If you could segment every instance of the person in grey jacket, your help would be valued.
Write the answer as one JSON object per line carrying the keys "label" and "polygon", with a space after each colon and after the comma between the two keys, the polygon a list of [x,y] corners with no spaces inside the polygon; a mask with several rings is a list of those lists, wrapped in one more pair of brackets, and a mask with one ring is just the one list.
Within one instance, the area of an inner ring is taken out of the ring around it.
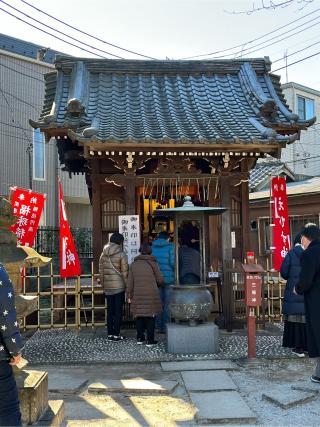
{"label": "person in grey jacket", "polygon": [[303,249],[301,245],[301,234],[298,234],[294,240],[294,246],[287,254],[283,261],[280,269],[280,273],[283,279],[287,280],[284,295],[284,299],[282,311],[284,316],[284,323],[283,346],[291,348],[293,353],[300,357],[304,357],[307,350],[306,325],[304,299],[303,295],[297,295],[294,290],[299,281],[299,277],[301,269],[300,261],[303,253]]}
{"label": "person in grey jacket", "polygon": [[104,290],[105,295],[107,302],[107,318],[108,340],[111,341],[118,341],[124,339],[120,334],[120,332],[123,305],[125,300],[125,294],[126,282],[128,275],[128,261],[127,256],[123,251],[121,245],[123,244],[124,238],[122,234],[118,233],[113,233],[110,238],[110,242],[104,246],[99,262],[99,269],[100,281]]}
{"label": "person in grey jacket", "polygon": [[13,373],[12,366],[16,365],[20,362],[21,358],[22,342],[19,330],[19,325],[17,320],[14,299],[14,292],[12,283],[3,265],[0,263],[0,426],[21,426],[21,415],[19,405],[18,393]]}

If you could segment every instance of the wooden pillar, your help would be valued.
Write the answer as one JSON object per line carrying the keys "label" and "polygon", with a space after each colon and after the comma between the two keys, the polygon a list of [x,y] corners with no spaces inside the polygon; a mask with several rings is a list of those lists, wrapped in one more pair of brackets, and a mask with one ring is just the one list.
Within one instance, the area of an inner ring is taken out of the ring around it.
{"label": "wooden pillar", "polygon": [[241,215],[242,237],[242,259],[246,259],[246,253],[251,250],[250,235],[250,227],[249,204],[249,173],[247,169],[247,162],[242,160],[241,165],[241,171],[247,173],[246,178],[242,176],[241,191]]}
{"label": "wooden pillar", "polygon": [[[220,254],[219,239],[219,216],[209,216],[209,231],[208,235],[209,239],[209,259],[208,270],[212,265],[213,271],[218,271],[219,265]],[[209,200],[209,207],[219,206],[219,199],[216,193],[216,180],[210,185]]]}
{"label": "wooden pillar", "polygon": [[99,160],[92,160],[92,197],[93,219],[93,252],[95,271],[97,272],[99,258],[101,253],[102,247],[102,234],[101,211],[101,183],[99,177]]}
{"label": "wooden pillar", "polygon": [[126,215],[131,215],[136,213],[136,193],[135,180],[135,176],[130,176],[130,175],[126,177],[125,192]]}
{"label": "wooden pillar", "polygon": [[221,245],[223,269],[222,298],[222,306],[223,312],[224,326],[229,332],[231,329],[233,309],[232,308],[233,301],[231,275],[230,270],[232,266],[231,228],[231,213],[230,190],[231,180],[229,175],[221,175],[221,183],[220,190],[221,198],[221,206],[229,209],[221,215]]}

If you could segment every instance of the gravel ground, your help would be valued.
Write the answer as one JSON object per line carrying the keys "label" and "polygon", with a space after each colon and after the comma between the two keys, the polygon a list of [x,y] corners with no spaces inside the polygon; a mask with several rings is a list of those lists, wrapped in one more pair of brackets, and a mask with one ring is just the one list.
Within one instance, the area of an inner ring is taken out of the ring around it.
{"label": "gravel ground", "polygon": [[[216,354],[196,355],[198,354],[178,355],[167,353],[165,349],[165,336],[161,335],[157,337],[159,341],[158,345],[153,348],[147,348],[143,345],[136,345],[136,339],[132,336],[134,331],[129,331],[129,337],[121,342],[107,342],[107,333],[103,330],[94,331],[90,330],[79,331],[58,329],[38,331],[25,342],[24,356],[32,363],[71,363],[114,362],[151,362],[196,359],[239,359],[247,356],[247,339],[244,335],[221,333],[219,341],[220,347],[220,352]],[[282,335],[259,335],[257,339],[257,357],[272,358],[285,358],[292,357],[290,350],[281,347]]]}
{"label": "gravel ground", "polygon": [[262,364],[258,359],[253,365],[249,364],[244,366],[241,370],[232,372],[231,375],[233,379],[238,386],[239,390],[251,409],[255,412],[258,424],[268,426],[320,426],[320,384],[319,387],[319,392],[312,401],[300,404],[288,409],[283,409],[270,402],[262,398],[262,394],[275,391],[279,391],[285,395],[289,395],[293,391],[290,387],[305,381],[310,382],[309,378],[314,369],[314,361],[308,358],[304,359],[300,359],[264,360]]}

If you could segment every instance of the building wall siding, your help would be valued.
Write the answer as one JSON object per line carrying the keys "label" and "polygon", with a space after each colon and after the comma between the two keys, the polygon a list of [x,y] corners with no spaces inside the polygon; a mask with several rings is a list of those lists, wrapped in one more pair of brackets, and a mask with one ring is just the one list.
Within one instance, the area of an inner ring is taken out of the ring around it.
{"label": "building wall siding", "polygon": [[316,91],[299,88],[290,83],[285,85],[284,86],[283,91],[290,107],[296,114],[298,110],[297,105],[297,96],[300,95],[314,100],[314,114],[317,118],[316,124],[309,128],[307,132],[302,130],[300,140],[288,146],[282,152],[282,160],[297,174],[313,176],[320,176],[320,96]]}
{"label": "building wall siding", "polygon": [[[33,143],[33,130],[29,124],[29,119],[38,119],[42,108],[42,102],[44,98],[44,74],[52,71],[54,67],[44,63],[17,56],[0,50],[0,194],[7,196],[11,185],[30,189],[28,146]],[[86,227],[92,227],[91,217],[87,213],[90,208],[87,188],[85,184],[84,176],[72,176],[71,180],[66,173],[60,170],[56,145],[52,139],[45,147],[45,180],[32,180],[32,190],[47,194],[44,220],[43,225],[58,226],[58,193],[57,178],[59,173],[63,186],[64,195],[71,198],[72,203],[77,203],[77,208],[71,211],[78,216],[73,222],[77,223],[78,218],[88,218],[88,223],[81,219],[81,224]],[[33,162],[33,155],[31,151],[31,165]],[[80,213],[83,206],[85,214]]]}

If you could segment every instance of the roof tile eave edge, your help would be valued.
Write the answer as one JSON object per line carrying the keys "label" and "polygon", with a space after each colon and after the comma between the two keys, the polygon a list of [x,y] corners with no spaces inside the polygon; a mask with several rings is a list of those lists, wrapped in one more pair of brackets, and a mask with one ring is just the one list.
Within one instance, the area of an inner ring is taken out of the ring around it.
{"label": "roof tile eave edge", "polygon": [[220,138],[204,139],[191,139],[187,138],[175,139],[167,137],[163,138],[136,138],[132,137],[123,139],[115,138],[102,139],[96,136],[84,137],[83,135],[76,132],[71,129],[68,129],[67,134],[71,140],[76,141],[84,145],[95,144],[111,144],[113,143],[122,145],[133,144],[139,144],[143,145],[152,144],[162,145],[171,144],[177,146],[182,146],[189,145],[193,147],[197,146],[210,146],[214,145],[219,146],[237,146],[244,145],[253,149],[256,146],[271,146],[278,147],[280,142],[273,138],[263,139],[249,138],[251,139],[243,140],[236,138],[224,139]]}

